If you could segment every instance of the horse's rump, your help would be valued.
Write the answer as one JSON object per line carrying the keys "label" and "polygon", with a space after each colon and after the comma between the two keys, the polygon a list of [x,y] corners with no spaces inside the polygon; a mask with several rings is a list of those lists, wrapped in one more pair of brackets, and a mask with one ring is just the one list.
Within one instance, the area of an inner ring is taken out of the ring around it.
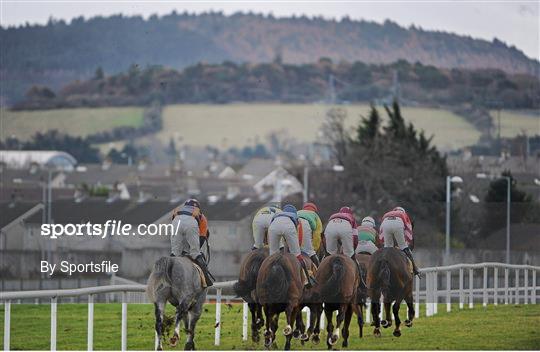
{"label": "horse's rump", "polygon": [[392,300],[405,294],[412,286],[412,276],[408,268],[408,262],[404,254],[398,248],[388,247],[380,250],[374,253],[369,263],[368,278],[368,283],[370,295],[372,299],[380,292],[388,299]]}
{"label": "horse's rump", "polygon": [[268,257],[268,250],[264,249],[259,249],[257,250],[251,251],[241,264],[239,277],[238,281],[234,284],[233,289],[237,296],[243,298],[246,302],[252,303],[253,299],[251,296],[252,291],[254,291],[256,287],[258,273],[265,258]]}
{"label": "horse's rump", "polygon": [[[300,300],[302,292],[302,286],[300,275],[299,264],[293,254],[283,254],[278,252],[271,256],[266,258],[261,265],[257,279],[256,290],[257,297],[260,304],[286,304],[293,300]],[[293,294],[298,291],[296,295]]]}
{"label": "horse's rump", "polygon": [[331,255],[323,260],[316,274],[316,279],[319,284],[318,291],[318,298],[321,302],[328,303],[347,303],[354,297],[356,289],[358,285],[358,279],[356,275],[357,271],[353,260],[343,255]]}

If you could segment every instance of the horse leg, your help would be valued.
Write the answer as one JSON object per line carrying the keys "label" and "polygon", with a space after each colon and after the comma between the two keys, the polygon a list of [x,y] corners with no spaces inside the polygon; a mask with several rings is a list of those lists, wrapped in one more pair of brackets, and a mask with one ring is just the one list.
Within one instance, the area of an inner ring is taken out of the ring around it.
{"label": "horse leg", "polygon": [[182,306],[182,304],[178,304],[176,307],[175,322],[175,327],[173,336],[171,337],[169,342],[171,347],[175,347],[180,339],[179,335],[180,331],[180,324],[186,312],[185,311]]}
{"label": "horse leg", "polygon": [[371,309],[372,319],[374,323],[375,328],[374,329],[374,333],[375,337],[379,337],[381,336],[380,327],[380,316],[379,316],[381,305],[378,299],[378,297],[376,300],[372,300]]}
{"label": "horse leg", "polygon": [[293,333],[293,338],[298,339],[302,336],[305,335],[305,330],[306,328],[304,323],[303,320],[302,309],[301,311],[300,307],[297,315],[296,313],[295,326]]}
{"label": "horse leg", "polygon": [[157,337],[157,343],[155,347],[157,351],[158,349],[160,352],[163,348],[162,347],[163,323],[163,317],[165,305],[165,301],[160,302],[154,303],[155,313],[155,330]]}
{"label": "horse leg", "polygon": [[327,323],[327,347],[330,351],[332,348],[333,343],[331,343],[333,334],[334,328],[332,321],[333,315],[333,311],[329,308],[325,307],[324,312],[326,317]]}
{"label": "horse leg", "polygon": [[382,322],[381,320],[381,324],[383,328],[387,328],[391,326],[392,324],[392,315],[391,317],[392,312],[391,310],[392,302],[390,301],[385,301],[384,304],[384,308],[385,318]]}
{"label": "horse leg", "polygon": [[251,315],[251,321],[252,341],[256,343],[260,340],[258,328],[257,307],[257,304],[255,303],[248,303],[248,305]]}
{"label": "horse leg", "polygon": [[266,320],[266,329],[264,335],[264,344],[266,348],[270,347],[273,341],[272,334],[271,326],[272,322],[272,318],[270,308],[266,303],[263,308],[264,308],[264,312]]}
{"label": "horse leg", "polygon": [[399,311],[401,303],[401,299],[394,301],[393,309],[393,313],[396,326],[394,330],[393,335],[396,337],[400,337],[401,335],[400,326],[401,322],[399,316]]}
{"label": "horse leg", "polygon": [[310,329],[313,329],[313,334],[311,337],[312,343],[316,345],[320,343],[320,326],[322,311],[322,304],[317,304],[312,307],[314,307],[312,315],[312,319],[315,318],[315,323],[310,325]]}
{"label": "horse leg", "polygon": [[[293,336],[293,332],[291,327],[290,331],[286,331],[288,327],[292,326],[297,319],[297,316],[300,315],[300,320],[302,319],[301,314],[302,313],[298,314],[300,310],[299,306],[293,307],[290,304],[287,308],[286,313],[287,326],[284,330],[284,333],[286,337],[286,341],[284,349],[286,350],[290,350],[291,341]],[[287,335],[286,332],[290,332]],[[303,326],[303,322],[301,322],[302,324]]]}
{"label": "horse leg", "polygon": [[412,327],[413,323],[413,320],[415,316],[415,312],[413,300],[412,293],[406,297],[406,301],[408,309],[408,316],[404,323],[406,327]]}
{"label": "horse leg", "polygon": [[257,303],[256,305],[257,323],[257,330],[261,329],[264,325],[264,318],[263,316],[262,305]]}
{"label": "horse leg", "polygon": [[[342,347],[348,347],[349,329],[352,317],[353,311],[351,306],[348,306],[348,307],[345,313],[345,317],[343,325],[343,338]],[[356,305],[356,302],[352,303]]]}
{"label": "horse leg", "polygon": [[336,319],[336,326],[334,330],[332,332],[329,343],[332,345],[335,345],[339,339],[340,335],[340,331],[341,325],[345,317],[346,312],[348,308],[348,304],[340,304],[338,309],[338,313]]}

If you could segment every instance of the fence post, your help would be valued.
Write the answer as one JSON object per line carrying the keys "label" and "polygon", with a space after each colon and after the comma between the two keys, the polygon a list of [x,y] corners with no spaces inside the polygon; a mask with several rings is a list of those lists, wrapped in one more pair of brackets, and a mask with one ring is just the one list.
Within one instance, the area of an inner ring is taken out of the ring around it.
{"label": "fence post", "polygon": [[514,292],[514,302],[515,304],[519,304],[519,269],[516,269],[515,271],[515,275]]}
{"label": "fence post", "polygon": [[216,313],[215,334],[215,340],[214,345],[219,347],[220,343],[221,320],[221,301],[222,289],[218,287],[216,294]]}
{"label": "fence post", "polygon": [[127,348],[127,294],[126,292],[122,292],[122,309],[121,336],[121,350],[126,352]]}
{"label": "fence post", "polygon": [[464,277],[464,272],[463,268],[460,268],[459,271],[459,308],[462,309],[463,309],[464,305],[464,281],[463,283]]}
{"label": "fence post", "polygon": [[470,309],[473,308],[474,302],[474,291],[473,293],[474,286],[474,270],[475,269],[471,268],[469,270],[469,307]]}
{"label": "fence post", "polygon": [[494,267],[494,305],[497,306],[498,304],[498,267]]}
{"label": "fence post", "polygon": [[51,327],[50,346],[50,350],[52,351],[56,351],[57,320],[57,297],[52,297],[51,300]]}
{"label": "fence post", "polygon": [[532,296],[532,303],[535,304],[536,304],[536,296],[537,292],[536,285],[536,275],[537,273],[535,268],[533,271],[533,276],[532,283],[533,287]]}
{"label": "fence post", "polygon": [[247,341],[248,337],[248,304],[247,302],[243,302],[243,324],[242,337],[243,341]]}
{"label": "fence post", "polygon": [[528,304],[528,289],[529,291],[528,284],[528,269],[525,269],[524,272],[524,304]]}
{"label": "fence post", "polygon": [[10,322],[11,304],[10,300],[6,300],[4,304],[4,343],[3,345],[4,351],[9,351],[10,347]]}
{"label": "fence post", "polygon": [[431,314],[431,302],[430,304],[431,298],[431,272],[427,272],[426,275],[426,281],[425,306],[425,314],[428,318]]}
{"label": "fence post", "polygon": [[306,328],[309,328],[310,326],[310,320],[311,316],[310,318],[311,313],[310,309],[307,307],[306,307],[302,310],[305,310],[306,314],[306,325],[305,323]]}
{"label": "fence post", "polygon": [[[320,330],[324,330],[325,328],[325,318],[324,309],[322,313],[321,312],[320,325]],[[369,307],[371,307],[371,301],[369,304]],[[324,308],[324,303],[323,306]]]}
{"label": "fence post", "polygon": [[415,318],[419,318],[420,316],[420,279],[417,275],[415,278],[416,291],[415,294],[416,295],[415,306]]}
{"label": "fence post", "polygon": [[[365,322],[367,323],[371,323],[371,302],[368,302],[366,306],[366,313]],[[324,311],[321,315],[321,325],[320,329],[322,330],[323,328],[322,323],[322,319],[324,316]]]}
{"label": "fence post", "polygon": [[487,278],[488,270],[487,266],[484,266],[483,269],[483,307],[486,307],[488,302],[487,281],[488,281]]}
{"label": "fence post", "polygon": [[88,311],[87,332],[87,350],[92,352],[93,348],[93,329],[94,307],[94,295],[89,293],[88,298]]}
{"label": "fence post", "polygon": [[449,270],[447,270],[446,275],[446,300],[447,312],[450,312],[451,310],[451,292],[450,294],[451,288],[451,271]]}
{"label": "fence post", "polygon": [[507,305],[509,304],[509,269],[505,267],[504,272],[505,290],[505,295],[504,304]]}
{"label": "fence post", "polygon": [[438,312],[438,271],[434,271],[433,274],[432,278],[433,282],[433,309],[432,313],[435,314],[439,313]]}

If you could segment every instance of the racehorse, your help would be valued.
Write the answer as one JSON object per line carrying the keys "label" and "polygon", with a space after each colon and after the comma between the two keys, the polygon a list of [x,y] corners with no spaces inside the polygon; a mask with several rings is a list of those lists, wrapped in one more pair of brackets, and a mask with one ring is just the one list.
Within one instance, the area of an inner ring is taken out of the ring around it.
{"label": "racehorse", "polygon": [[[399,312],[401,302],[405,300],[408,307],[408,319],[405,320],[405,325],[410,328],[414,317],[413,292],[413,274],[408,260],[403,252],[397,248],[389,247],[376,251],[371,257],[368,275],[368,284],[372,307],[371,311],[375,327],[374,330],[374,335],[380,338],[380,326],[387,328],[392,325],[392,321],[390,309],[392,308],[396,326],[392,334],[397,337],[401,336]],[[385,320],[381,321],[379,317],[380,309],[380,302],[381,294],[383,295],[385,311]]]}
{"label": "racehorse", "polygon": [[262,312],[262,306],[258,303],[255,291],[259,270],[264,259],[268,257],[268,249],[257,249],[251,251],[241,264],[238,282],[234,284],[233,289],[237,296],[242,297],[246,303],[247,301],[251,314],[252,320],[251,324],[252,336],[252,342],[258,342],[260,338],[259,335],[259,331],[264,325],[264,318]]}
{"label": "racehorse", "polygon": [[[324,303],[324,310],[327,321],[327,346],[329,350],[336,344],[339,338],[341,325],[343,322],[343,338],[342,347],[348,347],[349,328],[353,312],[358,315],[360,328],[361,311],[357,301],[358,288],[360,279],[356,265],[352,259],[342,254],[327,256],[322,262],[316,274],[316,280],[318,283],[313,290],[312,299],[319,300],[320,304]],[[319,324],[311,323],[310,328],[314,325],[314,339],[318,334]],[[335,330],[332,322],[333,312],[338,311]]]}
{"label": "racehorse", "polygon": [[174,336],[170,339],[171,346],[175,346],[179,340],[180,321],[183,321],[185,330],[187,335],[187,340],[184,346],[185,350],[195,350],[195,327],[201,315],[204,302],[205,302],[207,289],[203,286],[199,272],[191,260],[185,257],[161,257],[154,265],[153,269],[148,279],[146,291],[150,301],[154,303],[156,324],[155,322],[155,329],[158,340],[156,350],[162,350],[163,321],[165,308],[167,301],[176,307]]}
{"label": "racehorse", "polygon": [[301,268],[297,259],[293,254],[277,252],[264,260],[259,271],[256,287],[256,294],[259,302],[263,307],[266,320],[265,322],[266,328],[264,335],[265,347],[270,347],[275,340],[276,333],[278,326],[279,313],[285,312],[287,326],[283,329],[283,333],[286,337],[285,350],[289,350],[290,348],[293,331],[293,326],[297,316],[300,312],[300,303],[302,298],[304,286],[301,275]]}

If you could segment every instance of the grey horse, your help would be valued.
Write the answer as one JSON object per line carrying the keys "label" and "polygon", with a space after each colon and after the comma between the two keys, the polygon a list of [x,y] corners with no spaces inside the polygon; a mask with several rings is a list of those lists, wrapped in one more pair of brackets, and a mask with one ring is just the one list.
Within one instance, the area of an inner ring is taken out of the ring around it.
{"label": "grey horse", "polygon": [[151,302],[154,303],[156,323],[155,328],[157,337],[156,350],[162,350],[163,318],[167,300],[176,307],[174,335],[170,340],[171,346],[176,346],[179,340],[180,322],[183,320],[187,338],[185,345],[185,350],[195,350],[195,344],[194,340],[195,332],[195,326],[201,315],[203,306],[206,299],[207,289],[202,286],[201,280],[199,274],[192,261],[184,257],[162,257],[155,263],[147,283],[147,294]]}

